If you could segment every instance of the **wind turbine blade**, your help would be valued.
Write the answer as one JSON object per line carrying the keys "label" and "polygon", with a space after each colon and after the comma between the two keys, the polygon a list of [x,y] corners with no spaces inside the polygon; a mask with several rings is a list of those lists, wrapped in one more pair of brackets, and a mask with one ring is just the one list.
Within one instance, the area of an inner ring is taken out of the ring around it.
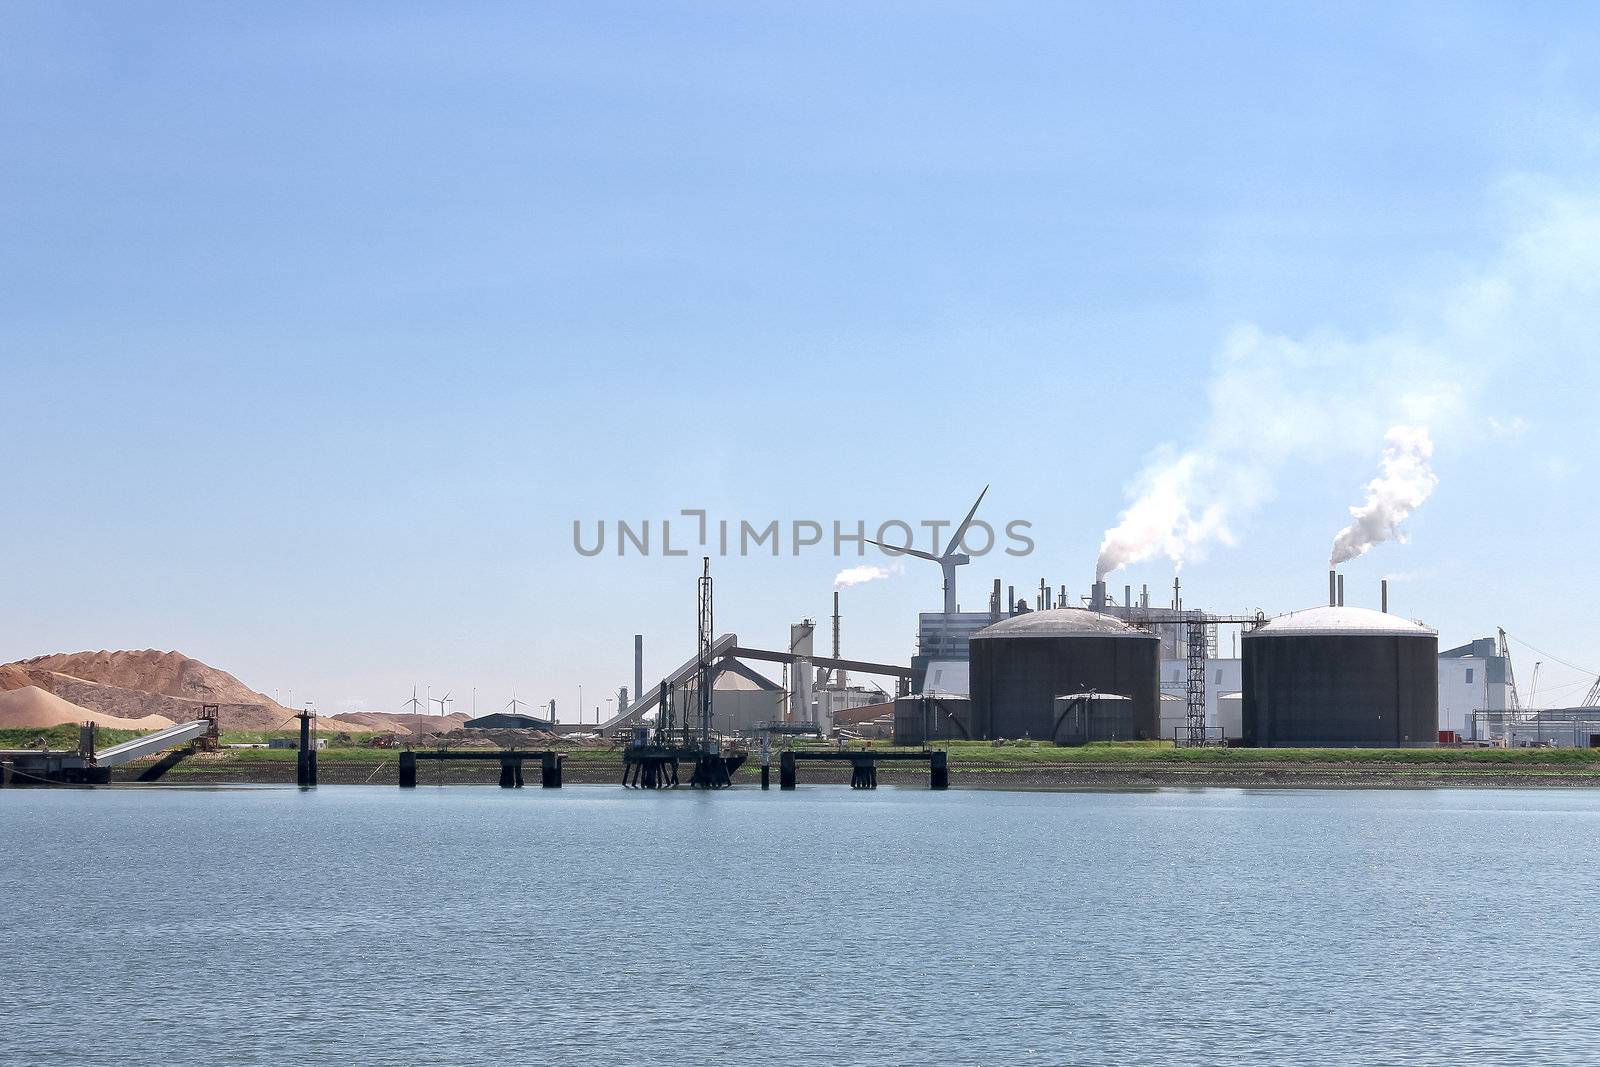
{"label": "wind turbine blade", "polygon": [[970,525],[989,487],[986,485],[964,519],[945,546],[943,555],[947,556],[958,553],[965,533]]}
{"label": "wind turbine blade", "polygon": [[886,545],[870,539],[863,539],[866,543],[874,545],[894,554],[905,554],[935,562],[940,562],[939,557],[923,551],[908,547]]}

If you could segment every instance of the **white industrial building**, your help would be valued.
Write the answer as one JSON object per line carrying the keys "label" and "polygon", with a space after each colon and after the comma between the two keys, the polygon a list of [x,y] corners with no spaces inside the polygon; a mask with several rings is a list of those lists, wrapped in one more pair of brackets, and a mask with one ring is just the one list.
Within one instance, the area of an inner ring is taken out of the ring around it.
{"label": "white industrial building", "polygon": [[1438,727],[1440,731],[1453,731],[1463,738],[1475,738],[1473,714],[1480,711],[1505,711],[1509,706],[1509,671],[1507,658],[1501,655],[1493,638],[1483,638],[1439,653],[1438,686]]}
{"label": "white industrial building", "polygon": [[[1235,714],[1231,723],[1223,712],[1224,696],[1231,694],[1236,696],[1242,691],[1242,660],[1237,658],[1215,658],[1205,660],[1205,723],[1211,735],[1220,727],[1222,738],[1235,739],[1242,735],[1242,725],[1239,714]],[[1160,670],[1162,738],[1184,737],[1187,726],[1187,659],[1162,659]]]}

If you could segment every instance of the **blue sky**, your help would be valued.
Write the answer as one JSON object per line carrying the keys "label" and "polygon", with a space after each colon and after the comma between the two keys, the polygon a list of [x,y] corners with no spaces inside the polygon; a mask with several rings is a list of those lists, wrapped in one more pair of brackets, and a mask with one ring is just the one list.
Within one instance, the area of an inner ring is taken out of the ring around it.
{"label": "blue sky", "polygon": [[[689,655],[697,559],[578,557],[572,521],[660,518],[694,506],[731,519],[955,519],[986,483],[985,516],[1033,522],[1033,557],[981,560],[963,572],[964,603],[978,605],[991,578],[1088,590],[1099,544],[1154,463],[1199,448],[1250,483],[1226,485],[1229,533],[1183,561],[1191,602],[1223,611],[1294,609],[1323,598],[1328,545],[1374,473],[1390,422],[1426,423],[1439,487],[1408,522],[1409,543],[1381,545],[1346,568],[1352,602],[1395,575],[1395,609],[1432,623],[1447,644],[1505,629],[1565,660],[1598,668],[1593,352],[1600,312],[1600,19],[1588,5],[191,5],[6,5],[0,19],[0,330],[8,506],[0,531],[0,659],[101,647],[173,647],[322,708],[396,708],[416,683],[488,706],[556,697],[565,715],[631,679],[631,634],[645,632],[648,677]],[[795,617],[827,615],[837,559],[716,559],[719,628],[776,646]],[[916,612],[938,607],[937,569],[919,564],[845,592],[845,651],[887,661],[910,655]],[[1111,579],[1169,588],[1175,564],[1157,556]],[[1546,664],[1547,683],[1582,695],[1577,672]]]}

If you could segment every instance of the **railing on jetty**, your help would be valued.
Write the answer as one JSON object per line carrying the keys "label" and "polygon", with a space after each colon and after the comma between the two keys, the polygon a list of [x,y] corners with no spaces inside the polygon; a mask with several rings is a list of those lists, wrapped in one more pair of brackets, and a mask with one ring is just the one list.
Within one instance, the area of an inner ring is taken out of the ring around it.
{"label": "railing on jetty", "polygon": [[417,784],[417,762],[421,760],[436,761],[500,761],[500,788],[523,788],[523,762],[537,760],[541,767],[541,788],[562,788],[564,753],[553,751],[445,749],[421,750],[406,749],[399,754],[399,787],[404,788],[415,788]]}

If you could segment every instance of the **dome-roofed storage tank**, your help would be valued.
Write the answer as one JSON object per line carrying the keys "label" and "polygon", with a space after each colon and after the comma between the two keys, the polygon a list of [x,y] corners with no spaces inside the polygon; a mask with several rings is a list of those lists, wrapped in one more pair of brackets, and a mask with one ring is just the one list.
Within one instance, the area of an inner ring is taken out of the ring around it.
{"label": "dome-roofed storage tank", "polygon": [[1135,736],[1153,740],[1159,728],[1159,638],[1109,615],[1080,608],[1061,608],[1023,613],[987,626],[970,638],[970,687],[974,731],[978,737],[1056,739],[1060,733],[1056,697],[1074,694],[1104,693],[1128,698]]}
{"label": "dome-roofed storage tank", "polygon": [[1243,633],[1243,742],[1260,747],[1412,747],[1437,743],[1437,632],[1425,626],[1373,609],[1331,606],[1287,613]]}

